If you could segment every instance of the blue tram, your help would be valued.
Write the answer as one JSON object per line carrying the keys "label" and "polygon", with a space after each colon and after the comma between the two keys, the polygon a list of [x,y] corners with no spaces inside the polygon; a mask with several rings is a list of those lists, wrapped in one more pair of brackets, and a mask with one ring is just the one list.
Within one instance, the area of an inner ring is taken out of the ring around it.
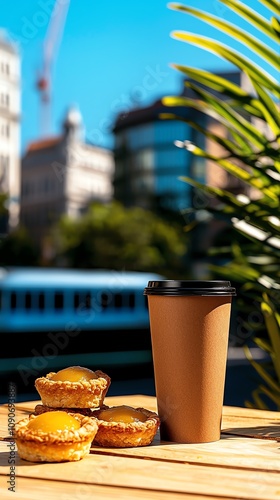
{"label": "blue tram", "polygon": [[113,377],[120,379],[129,379],[138,375],[144,377],[152,375],[152,364],[149,321],[147,303],[143,291],[149,280],[162,279],[159,275],[150,273],[107,270],[80,270],[37,268],[15,268],[13,269],[0,269],[0,319],[1,351],[0,368],[1,378],[8,384],[11,380],[17,385],[19,392],[32,393],[35,378],[64,367],[78,364],[93,369],[101,369]]}

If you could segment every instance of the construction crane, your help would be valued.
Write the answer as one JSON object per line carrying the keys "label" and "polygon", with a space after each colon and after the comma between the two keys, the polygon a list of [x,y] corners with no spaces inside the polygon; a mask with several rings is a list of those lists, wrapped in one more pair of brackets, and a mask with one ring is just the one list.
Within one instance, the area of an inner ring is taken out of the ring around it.
{"label": "construction crane", "polygon": [[43,61],[42,68],[36,80],[36,88],[39,92],[40,104],[40,130],[42,135],[45,136],[49,134],[51,130],[51,106],[52,80],[51,78],[53,65],[62,37],[70,2],[70,0],[64,0],[62,3],[61,0],[56,0],[53,9],[47,31],[43,46]]}

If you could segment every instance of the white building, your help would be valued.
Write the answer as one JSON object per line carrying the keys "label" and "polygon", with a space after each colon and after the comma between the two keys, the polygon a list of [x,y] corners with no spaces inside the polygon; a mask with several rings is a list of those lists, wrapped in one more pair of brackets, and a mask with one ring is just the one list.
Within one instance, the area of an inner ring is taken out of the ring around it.
{"label": "white building", "polygon": [[0,192],[8,193],[9,201],[9,225],[10,229],[14,228],[19,222],[20,201],[20,98],[20,58],[18,50],[14,44],[10,42],[4,31],[0,31]]}
{"label": "white building", "polygon": [[73,108],[67,112],[63,125],[63,130],[61,135],[36,141],[29,144],[22,160],[21,223],[26,227],[37,242],[42,242],[52,225],[64,214],[73,217],[78,217],[85,210],[91,201],[109,202],[113,194],[112,179],[114,172],[114,161],[112,151],[108,149],[94,146],[84,141],[82,119],[79,111]]}

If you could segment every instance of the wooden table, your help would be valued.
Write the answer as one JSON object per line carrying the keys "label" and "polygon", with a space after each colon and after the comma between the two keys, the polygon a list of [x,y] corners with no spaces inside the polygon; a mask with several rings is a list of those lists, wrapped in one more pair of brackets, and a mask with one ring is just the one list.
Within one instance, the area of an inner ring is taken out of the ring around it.
{"label": "wooden table", "polygon": [[[7,405],[0,407],[0,477],[1,481],[0,490],[1,499],[31,500],[46,499],[73,500],[105,499],[169,499],[175,500],[185,498],[196,500],[233,499],[269,500],[280,499],[280,415],[276,412],[233,407],[224,407],[221,440],[215,443],[201,444],[178,444],[160,441],[158,435],[150,446],[146,447],[119,449],[92,447],[90,455],[78,462],[40,464],[21,460],[16,455],[15,484],[15,494],[7,489],[10,469],[9,458],[12,449],[4,439],[8,435],[7,426]],[[111,405],[126,404],[137,407],[142,406],[156,411],[156,399],[148,396],[134,395],[132,396],[106,397],[106,404]],[[16,404],[16,421],[30,413],[39,401]]]}

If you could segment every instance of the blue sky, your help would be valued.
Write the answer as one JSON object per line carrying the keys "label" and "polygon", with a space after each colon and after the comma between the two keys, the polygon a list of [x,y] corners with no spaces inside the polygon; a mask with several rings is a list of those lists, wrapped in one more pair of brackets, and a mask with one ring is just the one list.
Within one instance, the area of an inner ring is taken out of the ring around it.
{"label": "blue sky", "polygon": [[[118,112],[131,110],[135,105],[147,105],[164,95],[180,92],[182,87],[182,75],[169,66],[173,62],[213,70],[229,69],[227,63],[211,54],[190,45],[173,39],[170,35],[173,30],[184,30],[215,37],[224,42],[228,41],[227,37],[192,17],[169,9],[166,0],[141,0],[136,1],[122,0],[71,0],[61,40],[57,47],[52,70],[51,135],[59,133],[64,114],[71,104],[78,105],[83,117],[87,140],[105,146],[112,146],[112,136],[110,128]],[[42,49],[54,0],[0,0],[0,27],[8,30],[12,38],[19,42],[22,62],[22,151],[28,142],[41,137],[39,96],[35,84],[37,75],[42,66]],[[205,10],[239,25],[247,30],[254,31],[248,24],[241,20],[217,0],[188,0],[183,3]],[[258,9],[261,14],[268,18],[268,11],[256,0],[243,0],[248,5]],[[243,49],[244,53],[250,55],[247,50]],[[236,48],[240,48],[236,42]]]}

